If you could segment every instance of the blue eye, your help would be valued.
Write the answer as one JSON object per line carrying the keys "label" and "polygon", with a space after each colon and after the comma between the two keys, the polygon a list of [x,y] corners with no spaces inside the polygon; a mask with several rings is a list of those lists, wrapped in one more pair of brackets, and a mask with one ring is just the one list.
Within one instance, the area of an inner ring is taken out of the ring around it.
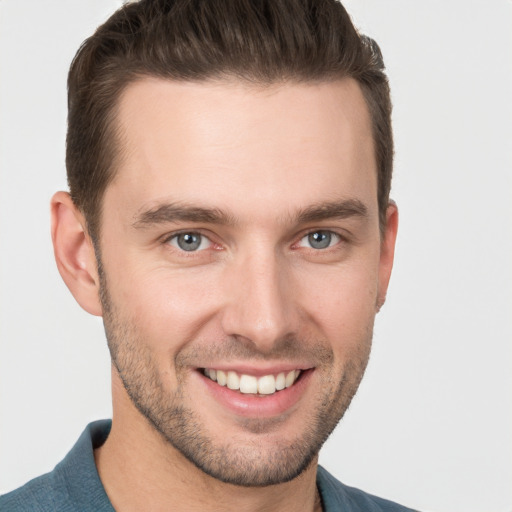
{"label": "blue eye", "polygon": [[172,246],[184,251],[188,252],[192,252],[202,250],[210,247],[211,243],[209,239],[203,235],[199,233],[195,232],[184,232],[176,235],[171,238],[169,242]]}
{"label": "blue eye", "polygon": [[303,237],[300,242],[300,246],[313,248],[318,250],[325,249],[334,245],[340,241],[340,236],[333,232],[324,230],[319,230],[310,233]]}

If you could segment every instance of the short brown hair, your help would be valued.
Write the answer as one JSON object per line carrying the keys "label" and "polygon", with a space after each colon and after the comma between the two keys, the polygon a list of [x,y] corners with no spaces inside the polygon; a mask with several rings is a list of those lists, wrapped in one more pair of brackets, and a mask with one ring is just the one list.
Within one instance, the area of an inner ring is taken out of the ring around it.
{"label": "short brown hair", "polygon": [[381,53],[375,41],[357,32],[343,6],[336,0],[142,0],[126,4],[117,11],[82,44],[71,65],[68,80],[68,125],[66,163],[71,196],[75,204],[84,214],[89,232],[95,241],[99,235],[102,200],[106,188],[115,174],[116,164],[122,145],[117,133],[116,114],[118,99],[128,84],[144,76],[151,76],[180,81],[199,81],[228,77],[261,84],[270,84],[285,81],[307,82],[336,80],[345,77],[353,77],[360,85],[371,115],[378,176],[378,197],[380,224],[384,227],[391,183],[393,152],[390,93]]}

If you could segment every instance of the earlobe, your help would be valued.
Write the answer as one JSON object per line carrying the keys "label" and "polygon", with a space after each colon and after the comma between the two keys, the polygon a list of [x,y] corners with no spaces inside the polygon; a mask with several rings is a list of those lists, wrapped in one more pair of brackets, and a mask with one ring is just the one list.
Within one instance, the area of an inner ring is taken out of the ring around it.
{"label": "earlobe", "polygon": [[382,236],[379,269],[379,276],[378,291],[376,305],[376,311],[378,312],[386,300],[386,295],[393,265],[395,248],[398,226],[398,209],[394,201],[390,201],[386,213],[386,225],[384,233]]}
{"label": "earlobe", "polygon": [[101,303],[99,297],[99,282],[96,259],[93,244],[87,232],[84,217],[74,204],[69,194],[65,192],[56,192],[51,201],[52,238],[55,258],[59,272],[65,283],[81,307],[88,312],[101,317],[102,313]]}

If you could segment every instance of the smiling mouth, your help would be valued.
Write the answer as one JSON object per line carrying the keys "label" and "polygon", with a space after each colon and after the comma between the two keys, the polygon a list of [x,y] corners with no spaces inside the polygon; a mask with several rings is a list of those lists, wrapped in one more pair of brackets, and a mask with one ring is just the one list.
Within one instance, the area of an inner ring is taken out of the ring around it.
{"label": "smiling mouth", "polygon": [[234,371],[227,371],[205,368],[201,370],[202,374],[220,386],[225,386],[230,389],[245,394],[271,395],[294,385],[301,375],[303,371],[298,369],[287,372],[282,372],[275,375],[271,374],[258,377],[246,374],[240,374]]}

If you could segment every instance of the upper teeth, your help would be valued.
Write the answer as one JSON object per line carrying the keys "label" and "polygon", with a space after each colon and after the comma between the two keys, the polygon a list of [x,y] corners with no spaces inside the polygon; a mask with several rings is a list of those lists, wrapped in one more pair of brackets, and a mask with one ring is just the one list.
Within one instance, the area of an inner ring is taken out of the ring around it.
{"label": "upper teeth", "polygon": [[255,394],[257,393],[267,395],[291,386],[297,379],[301,372],[300,370],[292,370],[287,373],[283,372],[276,375],[271,374],[258,377],[246,374],[239,374],[234,371],[229,371],[225,372],[221,370],[210,369],[206,368],[203,373],[212,380],[217,382],[220,386],[226,386],[230,389],[234,390],[238,390],[242,393],[249,394]]}

